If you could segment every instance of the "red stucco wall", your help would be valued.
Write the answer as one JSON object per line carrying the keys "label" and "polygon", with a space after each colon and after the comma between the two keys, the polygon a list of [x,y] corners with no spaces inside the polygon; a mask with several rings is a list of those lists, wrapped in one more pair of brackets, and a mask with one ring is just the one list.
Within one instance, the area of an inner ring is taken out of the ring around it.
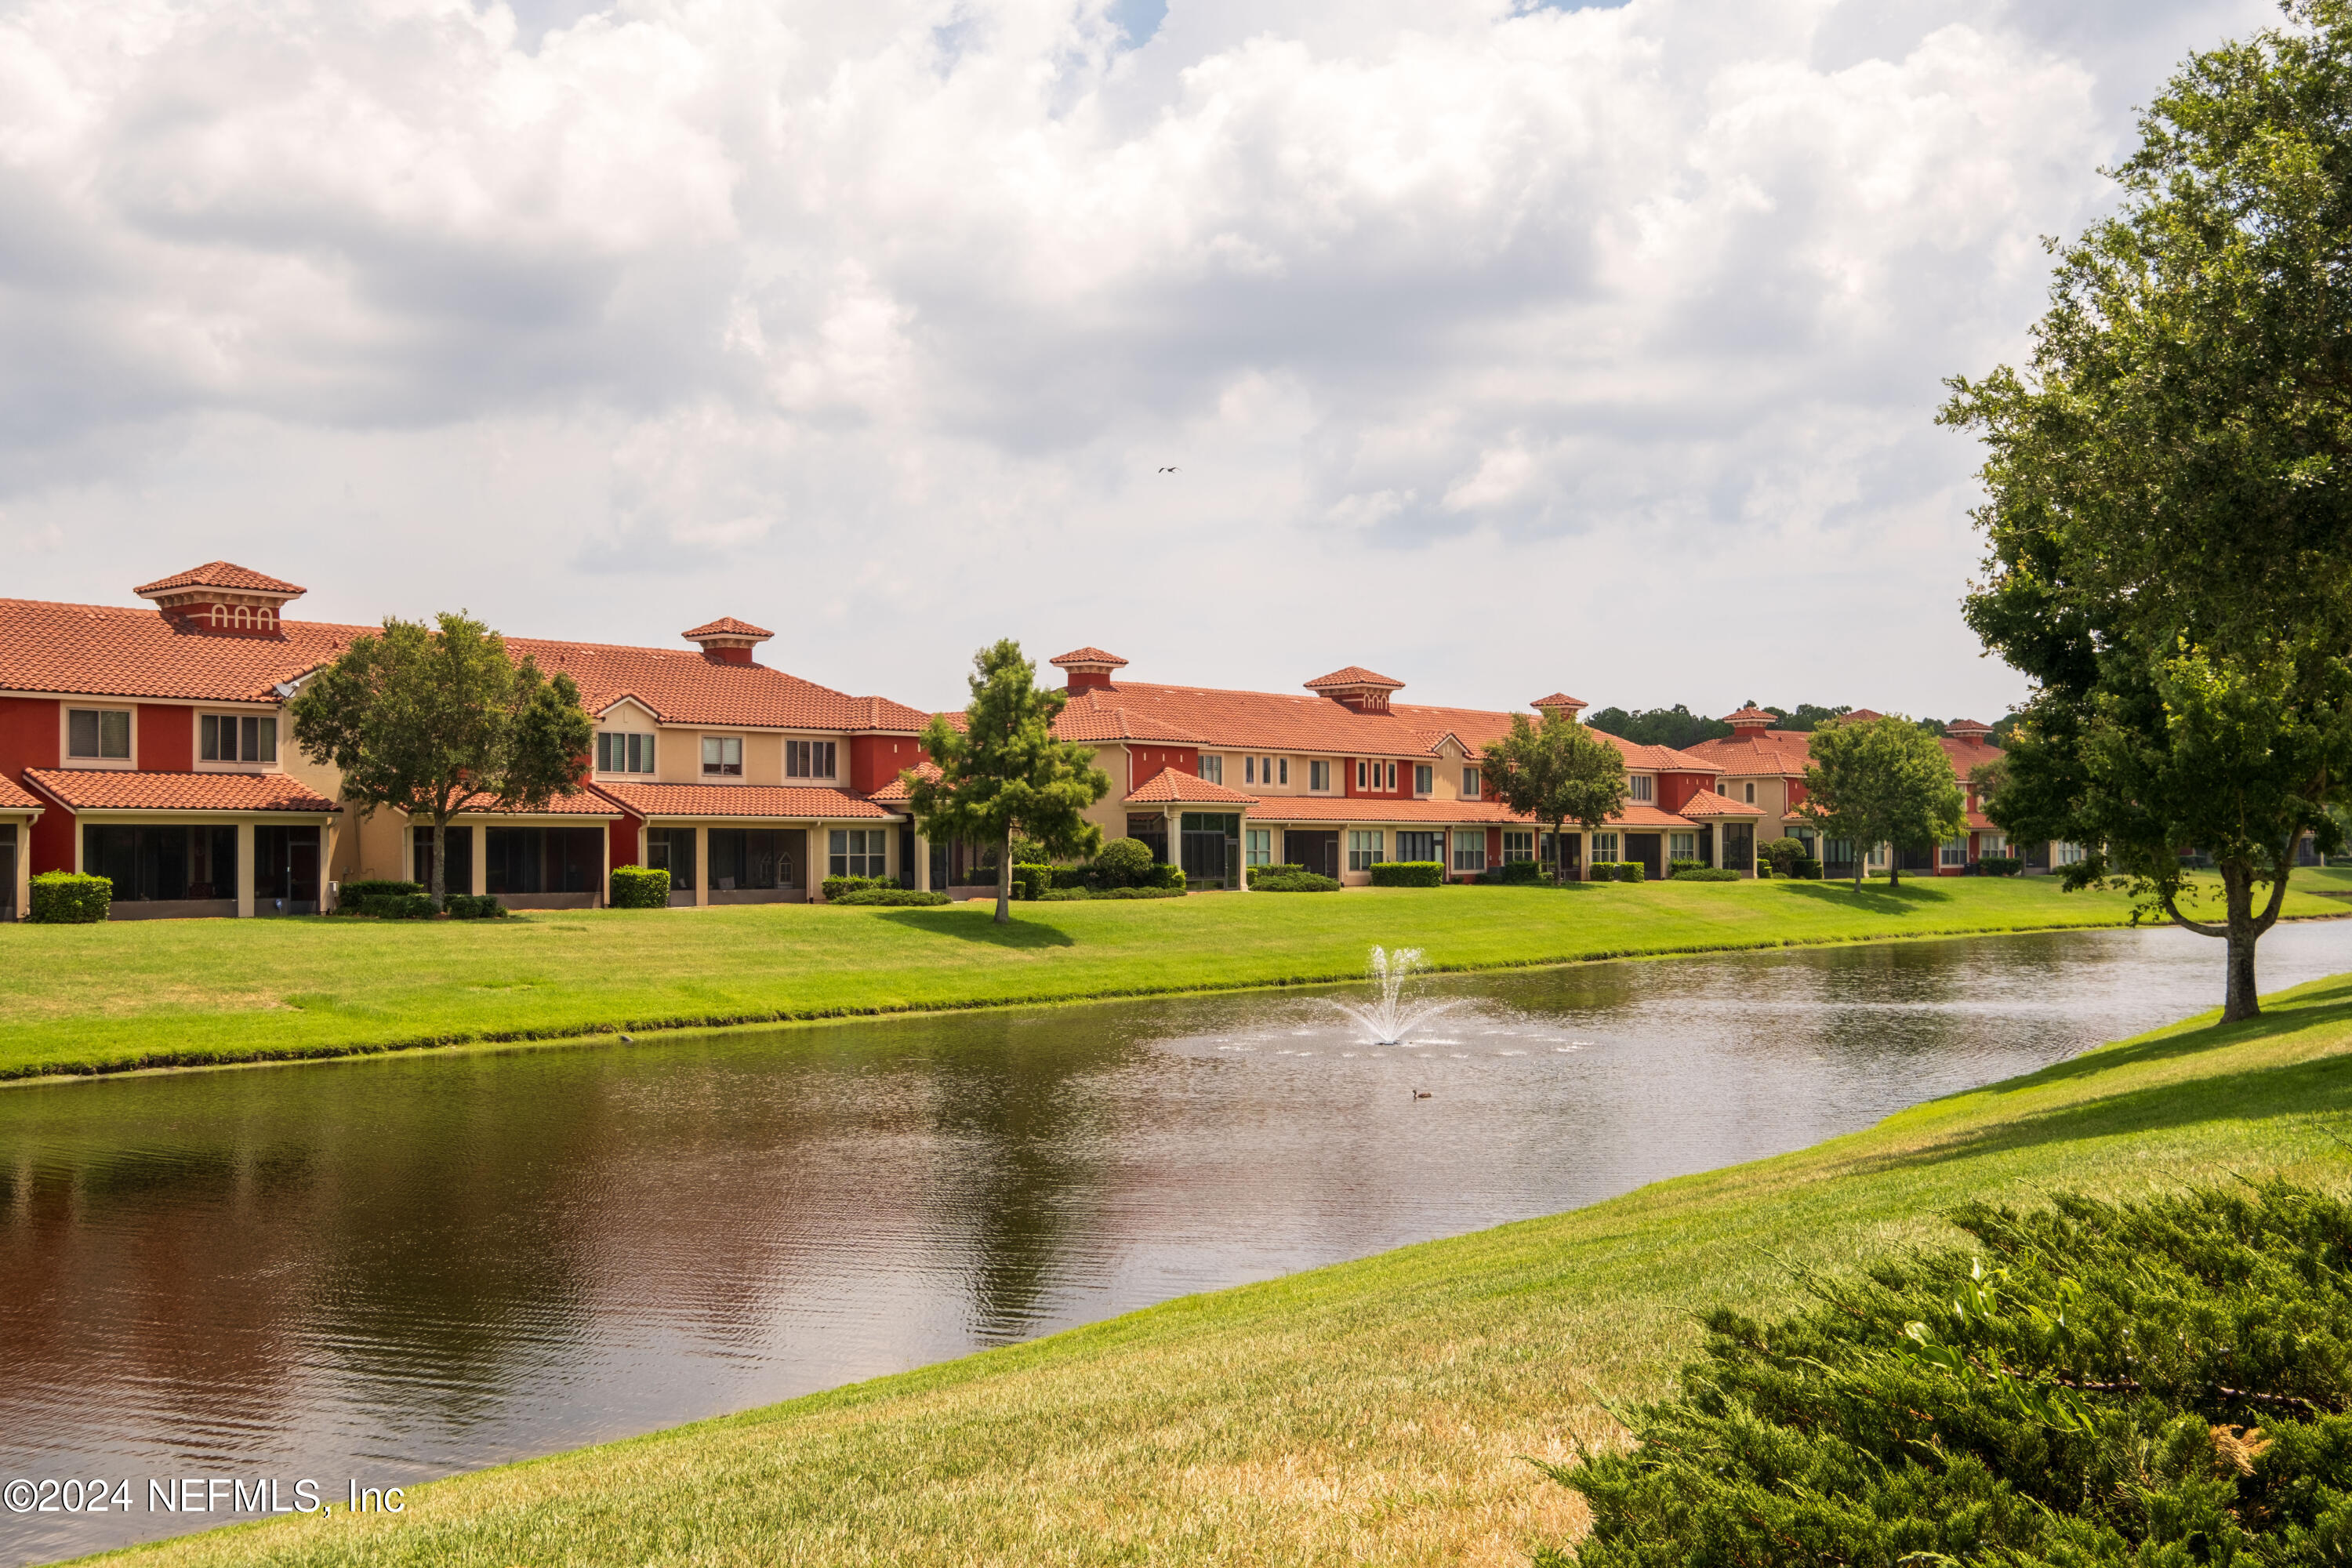
{"label": "red stucco wall", "polygon": [[[140,703],[137,710],[137,759],[142,771],[194,771],[195,715],[191,708]],[[281,735],[281,747],[289,738]]]}

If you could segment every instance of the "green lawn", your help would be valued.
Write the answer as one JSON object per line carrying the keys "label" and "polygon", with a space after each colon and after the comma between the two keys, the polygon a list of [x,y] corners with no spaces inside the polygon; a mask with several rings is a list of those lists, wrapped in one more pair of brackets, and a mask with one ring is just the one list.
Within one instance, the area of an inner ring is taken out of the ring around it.
{"label": "green lawn", "polygon": [[2200,1019],[1987,1089],[1930,1103],[1811,1151],[1648,1187],[1617,1201],[1237,1289],[1183,1299],[1093,1327],[719,1420],[437,1483],[416,1491],[404,1516],[276,1521],[128,1553],[145,1564],[897,1563],[1524,1563],[1530,1547],[1580,1529],[1580,1502],[1527,1466],[1524,1456],[1558,1459],[1614,1430],[1599,1403],[1656,1393],[1696,1344],[1695,1310],[1727,1300],[1769,1310],[1790,1301],[1791,1268],[1845,1269],[1889,1247],[1958,1240],[1935,1215],[1972,1194],[2028,1203],[2056,1185],[2117,1194],[2273,1172],[2339,1190],[2352,1182],[2352,975],[2273,999],[2266,1018],[2225,1029]]}
{"label": "green lawn", "polygon": [[[158,921],[0,929],[0,1079],[631,1030],[1358,978],[1370,944],[1421,946],[1439,967],[1469,969],[1694,951],[2121,923],[2128,909],[2118,894],[2063,894],[2051,879],[1948,879],[1866,887],[1785,881],[1353,890],[1339,894],[1209,894],[1179,900],[1020,905],[1011,928],[992,925],[986,904],[926,910],[774,906],[687,910],[547,912],[495,922],[383,922],[320,919]],[[2334,916],[2352,906],[2312,889],[2352,890],[2352,870],[2299,874],[2288,913]]]}

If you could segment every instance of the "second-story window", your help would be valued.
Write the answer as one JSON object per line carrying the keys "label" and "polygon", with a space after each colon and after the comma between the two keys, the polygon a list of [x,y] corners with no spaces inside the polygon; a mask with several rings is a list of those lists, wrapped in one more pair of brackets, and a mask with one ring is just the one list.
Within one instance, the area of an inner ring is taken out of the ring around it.
{"label": "second-story window", "polygon": [[203,761],[274,763],[277,760],[277,722],[274,716],[205,715],[199,718],[199,756]]}
{"label": "second-story window", "polygon": [[1757,784],[1752,781],[1745,783],[1745,804],[1755,804],[1757,799]]}
{"label": "second-story window", "polygon": [[1255,784],[1256,759],[1253,757],[1244,757],[1244,784]]}
{"label": "second-story window", "polygon": [[1278,773],[1277,783],[1281,785],[1288,786],[1288,758],[1272,759]]}
{"label": "second-story window", "polygon": [[1481,770],[1475,768],[1464,768],[1462,774],[1462,798],[1474,800],[1479,798],[1482,793]]}
{"label": "second-story window", "polygon": [[788,741],[786,744],[786,773],[788,777],[831,778],[836,776],[836,743],[832,742]]}
{"label": "second-story window", "polygon": [[1413,767],[1414,794],[1423,795],[1433,794],[1433,765],[1420,764]]}
{"label": "second-story window", "polygon": [[128,710],[76,709],[68,710],[68,754],[71,758],[103,760],[128,760],[131,755],[131,714]]}
{"label": "second-story window", "polygon": [[1653,776],[1637,774],[1629,778],[1629,798],[1637,802],[1649,802],[1654,799],[1654,780]]}
{"label": "second-story window", "polygon": [[701,772],[706,776],[742,776],[742,742],[740,737],[725,736],[705,736],[701,742]]}
{"label": "second-story window", "polygon": [[596,764],[599,772],[650,774],[656,771],[656,737],[654,733],[610,731],[598,733]]}
{"label": "second-story window", "polygon": [[1330,763],[1326,761],[1310,761],[1308,764],[1308,786],[1311,791],[1322,792],[1330,789]]}
{"label": "second-story window", "polygon": [[1205,782],[1223,784],[1223,757],[1203,753],[1198,758],[1198,776]]}

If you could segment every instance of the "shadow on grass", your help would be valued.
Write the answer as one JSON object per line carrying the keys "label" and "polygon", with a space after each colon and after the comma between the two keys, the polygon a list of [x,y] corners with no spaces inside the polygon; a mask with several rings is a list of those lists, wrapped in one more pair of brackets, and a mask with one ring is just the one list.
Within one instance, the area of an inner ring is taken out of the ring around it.
{"label": "shadow on grass", "polygon": [[1889,889],[1884,882],[1867,883],[1860,893],[1855,893],[1850,879],[1832,882],[1786,881],[1787,895],[1849,910],[1860,910],[1881,914],[1898,913],[1951,903],[1954,894],[1934,887],[1906,882],[1897,889]]}
{"label": "shadow on grass", "polygon": [[934,909],[887,910],[878,913],[878,919],[929,934],[953,937],[975,943],[1017,949],[1037,949],[1076,946],[1075,939],[1060,929],[1015,917],[1007,924],[1000,925],[994,922],[992,911]]}

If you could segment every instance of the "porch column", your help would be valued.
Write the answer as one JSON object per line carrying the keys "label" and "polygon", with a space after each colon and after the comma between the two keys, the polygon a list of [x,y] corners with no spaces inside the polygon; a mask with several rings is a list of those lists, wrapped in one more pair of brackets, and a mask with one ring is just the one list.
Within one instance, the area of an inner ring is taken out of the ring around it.
{"label": "porch column", "polygon": [[475,826],[467,825],[462,830],[468,835],[469,891],[475,897],[487,896],[487,826],[478,835]]}
{"label": "porch column", "polygon": [[236,826],[236,917],[250,918],[255,915],[254,884],[257,869],[255,860],[255,838],[254,825],[250,820],[238,822]]}
{"label": "porch column", "polygon": [[[1240,852],[1239,882],[1237,890],[1247,892],[1252,890],[1248,875],[1248,835],[1251,829],[1249,816],[1244,811],[1239,816]],[[1270,847],[1269,853],[1269,863],[1273,862],[1274,858]]]}
{"label": "porch column", "polygon": [[823,882],[829,870],[829,824],[819,823],[805,830],[805,855],[808,865],[806,876],[806,903],[825,903]]}
{"label": "porch column", "polygon": [[911,868],[917,890],[932,891],[929,878],[930,858],[929,839],[919,830],[914,837],[916,866]]}
{"label": "porch column", "polygon": [[708,908],[711,879],[708,846],[708,826],[697,826],[694,830],[696,866],[695,908]]}
{"label": "porch column", "polygon": [[320,913],[331,912],[339,904],[339,897],[331,895],[330,887],[336,879],[333,875],[334,856],[341,817],[340,813],[321,826],[318,879],[318,907]]}

